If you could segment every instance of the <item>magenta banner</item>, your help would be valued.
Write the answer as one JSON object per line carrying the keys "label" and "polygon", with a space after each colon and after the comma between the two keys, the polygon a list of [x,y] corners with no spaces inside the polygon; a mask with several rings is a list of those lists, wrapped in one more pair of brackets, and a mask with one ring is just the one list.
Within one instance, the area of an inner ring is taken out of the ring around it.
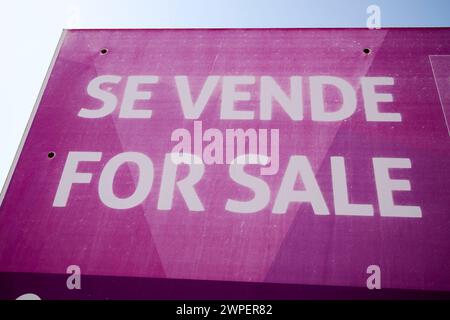
{"label": "magenta banner", "polygon": [[[2,195],[0,214],[0,272],[6,277],[66,275],[62,277],[100,277],[195,280],[359,288],[364,290],[391,289],[450,292],[450,28],[408,29],[228,29],[156,30],[65,30]],[[21,280],[19,290],[10,279],[5,295],[12,298],[30,291],[43,297],[50,286],[83,292],[72,279],[60,282],[39,280],[40,291]]]}

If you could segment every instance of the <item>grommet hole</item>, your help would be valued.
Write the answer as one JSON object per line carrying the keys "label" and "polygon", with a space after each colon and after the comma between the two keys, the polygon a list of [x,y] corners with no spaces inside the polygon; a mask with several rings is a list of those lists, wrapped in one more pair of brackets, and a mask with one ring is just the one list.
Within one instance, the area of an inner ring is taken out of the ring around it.
{"label": "grommet hole", "polygon": [[369,48],[365,48],[364,47],[363,52],[365,55],[368,55],[373,51]]}

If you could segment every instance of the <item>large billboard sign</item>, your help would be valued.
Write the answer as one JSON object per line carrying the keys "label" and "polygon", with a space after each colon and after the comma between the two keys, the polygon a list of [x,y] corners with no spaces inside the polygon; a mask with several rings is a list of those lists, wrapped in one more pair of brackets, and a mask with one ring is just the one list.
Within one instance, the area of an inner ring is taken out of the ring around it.
{"label": "large billboard sign", "polygon": [[[310,286],[320,298],[320,288],[372,289],[444,293],[450,291],[450,29],[411,29],[240,29],[144,30],[65,30],[3,192],[0,213],[0,268],[2,297],[14,298],[29,291],[43,298],[74,297],[134,297],[139,290],[143,297],[179,297],[180,292],[222,289],[222,298],[240,286],[268,285],[275,298],[274,288]],[[151,290],[134,279],[173,288],[172,293]],[[109,290],[96,291],[88,284],[96,282]],[[85,285],[75,284],[77,275]]]}

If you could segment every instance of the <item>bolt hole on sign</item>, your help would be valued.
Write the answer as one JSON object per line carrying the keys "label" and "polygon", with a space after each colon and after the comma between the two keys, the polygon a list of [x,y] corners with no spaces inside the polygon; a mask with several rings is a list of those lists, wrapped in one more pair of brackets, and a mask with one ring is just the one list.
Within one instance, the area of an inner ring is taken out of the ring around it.
{"label": "bolt hole on sign", "polygon": [[[369,270],[376,269],[376,288],[450,292],[450,140],[448,124],[450,105],[450,28],[386,28],[377,30],[357,29],[240,29],[70,30],[64,31],[11,172],[3,190],[0,214],[0,275],[12,284],[3,294],[13,298],[30,291],[42,297],[70,297],[63,280],[60,289],[41,280],[38,287],[28,287],[22,276],[65,274],[68,266],[77,265],[81,277],[144,278],[225,281],[236,283],[257,283],[366,288]],[[88,280],[81,288],[72,292],[89,290]]]}

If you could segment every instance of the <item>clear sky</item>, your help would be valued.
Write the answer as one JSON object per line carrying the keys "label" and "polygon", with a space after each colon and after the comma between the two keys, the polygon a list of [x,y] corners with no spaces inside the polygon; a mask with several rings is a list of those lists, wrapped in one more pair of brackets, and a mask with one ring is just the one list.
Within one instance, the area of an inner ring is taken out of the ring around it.
{"label": "clear sky", "polygon": [[1,95],[0,116],[0,187],[5,180],[53,54],[63,28],[105,28],[222,27],[365,27],[367,18],[366,9],[371,3],[381,7],[381,19],[382,27],[395,26],[450,26],[450,0],[221,0],[94,0],[67,1],[63,0],[0,0],[0,35],[2,43],[0,54],[0,91]]}

